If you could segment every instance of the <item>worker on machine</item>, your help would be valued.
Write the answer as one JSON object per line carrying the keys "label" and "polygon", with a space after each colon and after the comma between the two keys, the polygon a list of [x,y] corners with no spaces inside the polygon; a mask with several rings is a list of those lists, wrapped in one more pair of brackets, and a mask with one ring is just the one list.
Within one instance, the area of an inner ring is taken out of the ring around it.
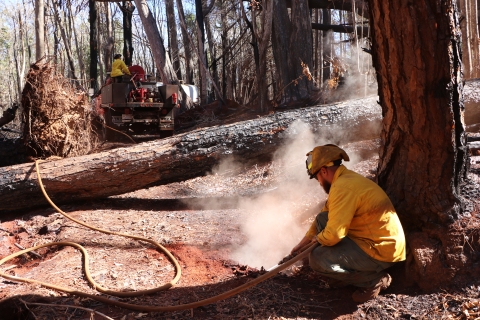
{"label": "worker on machine", "polygon": [[126,75],[131,75],[131,74],[128,68],[122,59],[121,60],[122,55],[121,54],[117,54],[114,56],[114,60],[112,64],[112,70],[110,76],[112,79],[114,83],[121,83],[123,75],[128,74]]}
{"label": "worker on machine", "polygon": [[344,150],[333,144],[318,146],[308,153],[306,163],[309,176],[317,180],[328,195],[328,199],[303,239],[291,250],[294,255],[307,245],[316,241],[321,245],[317,247],[310,253],[309,264],[313,270],[329,278],[331,287],[340,287],[351,285],[358,287],[352,296],[353,300],[358,303],[362,303],[378,296],[379,292],[390,286],[392,277],[384,270],[406,259],[405,237],[403,229],[398,216],[390,200],[384,191],[374,182],[348,169],[342,164],[342,160],[349,161],[349,157]]}

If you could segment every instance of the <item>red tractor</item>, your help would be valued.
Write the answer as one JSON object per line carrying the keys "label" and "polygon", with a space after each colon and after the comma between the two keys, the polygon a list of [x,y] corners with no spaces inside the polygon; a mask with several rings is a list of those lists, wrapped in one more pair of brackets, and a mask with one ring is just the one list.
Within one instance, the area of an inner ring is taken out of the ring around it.
{"label": "red tractor", "polygon": [[112,83],[109,78],[101,90],[101,95],[97,99],[96,108],[99,115],[104,118],[105,125],[103,130],[104,140],[112,141],[120,137],[119,132],[123,133],[133,138],[142,139],[160,138],[172,136],[174,131],[174,117],[175,109],[179,108],[178,99],[179,90],[178,85],[167,85],[148,80],[144,70],[141,66],[136,65],[129,67],[132,76],[124,75],[121,83]]}

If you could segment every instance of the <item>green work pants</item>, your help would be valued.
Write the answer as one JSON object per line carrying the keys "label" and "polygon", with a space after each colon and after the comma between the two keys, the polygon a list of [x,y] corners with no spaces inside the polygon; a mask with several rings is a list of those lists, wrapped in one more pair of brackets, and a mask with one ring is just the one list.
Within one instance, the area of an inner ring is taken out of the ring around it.
{"label": "green work pants", "polygon": [[[385,262],[379,261],[371,257],[367,254],[352,240],[347,236],[334,246],[319,246],[312,251],[309,258],[310,265],[313,270],[327,277],[332,278],[357,287],[373,287],[385,274],[384,269],[394,266],[395,262]],[[317,215],[316,219],[317,233],[324,229],[328,220],[328,212],[322,212]]]}

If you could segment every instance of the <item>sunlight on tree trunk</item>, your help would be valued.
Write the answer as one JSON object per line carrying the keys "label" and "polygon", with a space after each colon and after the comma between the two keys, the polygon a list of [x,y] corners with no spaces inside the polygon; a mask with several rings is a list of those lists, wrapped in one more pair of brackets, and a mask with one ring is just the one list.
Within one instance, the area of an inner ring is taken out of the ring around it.
{"label": "sunlight on tree trunk", "polygon": [[[373,59],[377,73],[380,102],[384,115],[378,175],[378,182],[391,198],[406,229],[411,232],[415,230],[430,230],[428,244],[422,243],[437,255],[441,249],[444,253],[440,258],[444,266],[433,257],[422,261],[419,255],[415,256],[418,281],[426,285],[435,285],[436,278],[447,282],[455,274],[450,268],[458,263],[459,256],[448,254],[447,242],[438,233],[445,233],[449,226],[463,215],[460,187],[465,177],[467,162],[465,128],[463,118],[463,79],[461,59],[461,37],[456,2],[451,0],[440,3],[434,0],[411,2],[407,4],[403,2],[369,0],[371,22]],[[419,240],[410,234],[410,243],[414,253]]]}
{"label": "sunlight on tree trunk", "polygon": [[45,54],[45,42],[44,27],[45,23],[44,18],[44,0],[35,0],[35,40],[36,38],[35,47],[36,50],[35,55],[37,61],[41,59]]}
{"label": "sunlight on tree trunk", "polygon": [[135,0],[136,5],[144,28],[153,53],[156,66],[160,73],[163,83],[168,84],[174,84],[178,83],[178,79],[176,75],[170,60],[167,56],[166,53],[162,38],[159,31],[155,20],[145,0]]}
{"label": "sunlight on tree trunk", "polygon": [[180,66],[179,51],[177,36],[177,29],[174,10],[174,4],[173,0],[166,0],[165,3],[166,7],[167,19],[168,33],[169,37],[170,57],[171,60],[178,79],[182,79],[182,74]]}
{"label": "sunlight on tree trunk", "polygon": [[[186,83],[191,84],[193,83],[193,62],[189,38],[187,28],[181,28],[182,32],[182,37],[184,49],[185,59],[185,74],[186,72],[185,81]],[[185,16],[183,8],[182,1],[181,0],[177,0],[177,10],[179,17],[179,21],[185,21]]]}

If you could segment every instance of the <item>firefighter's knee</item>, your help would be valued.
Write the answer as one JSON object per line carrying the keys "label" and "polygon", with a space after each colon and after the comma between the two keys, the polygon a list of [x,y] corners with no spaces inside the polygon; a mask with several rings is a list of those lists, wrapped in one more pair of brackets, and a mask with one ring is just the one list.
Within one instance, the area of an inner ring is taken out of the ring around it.
{"label": "firefighter's knee", "polygon": [[327,252],[329,251],[327,247],[323,247],[319,246],[312,251],[309,256],[309,264],[312,269],[318,272],[322,273],[331,271],[331,269],[328,257],[329,253]]}

